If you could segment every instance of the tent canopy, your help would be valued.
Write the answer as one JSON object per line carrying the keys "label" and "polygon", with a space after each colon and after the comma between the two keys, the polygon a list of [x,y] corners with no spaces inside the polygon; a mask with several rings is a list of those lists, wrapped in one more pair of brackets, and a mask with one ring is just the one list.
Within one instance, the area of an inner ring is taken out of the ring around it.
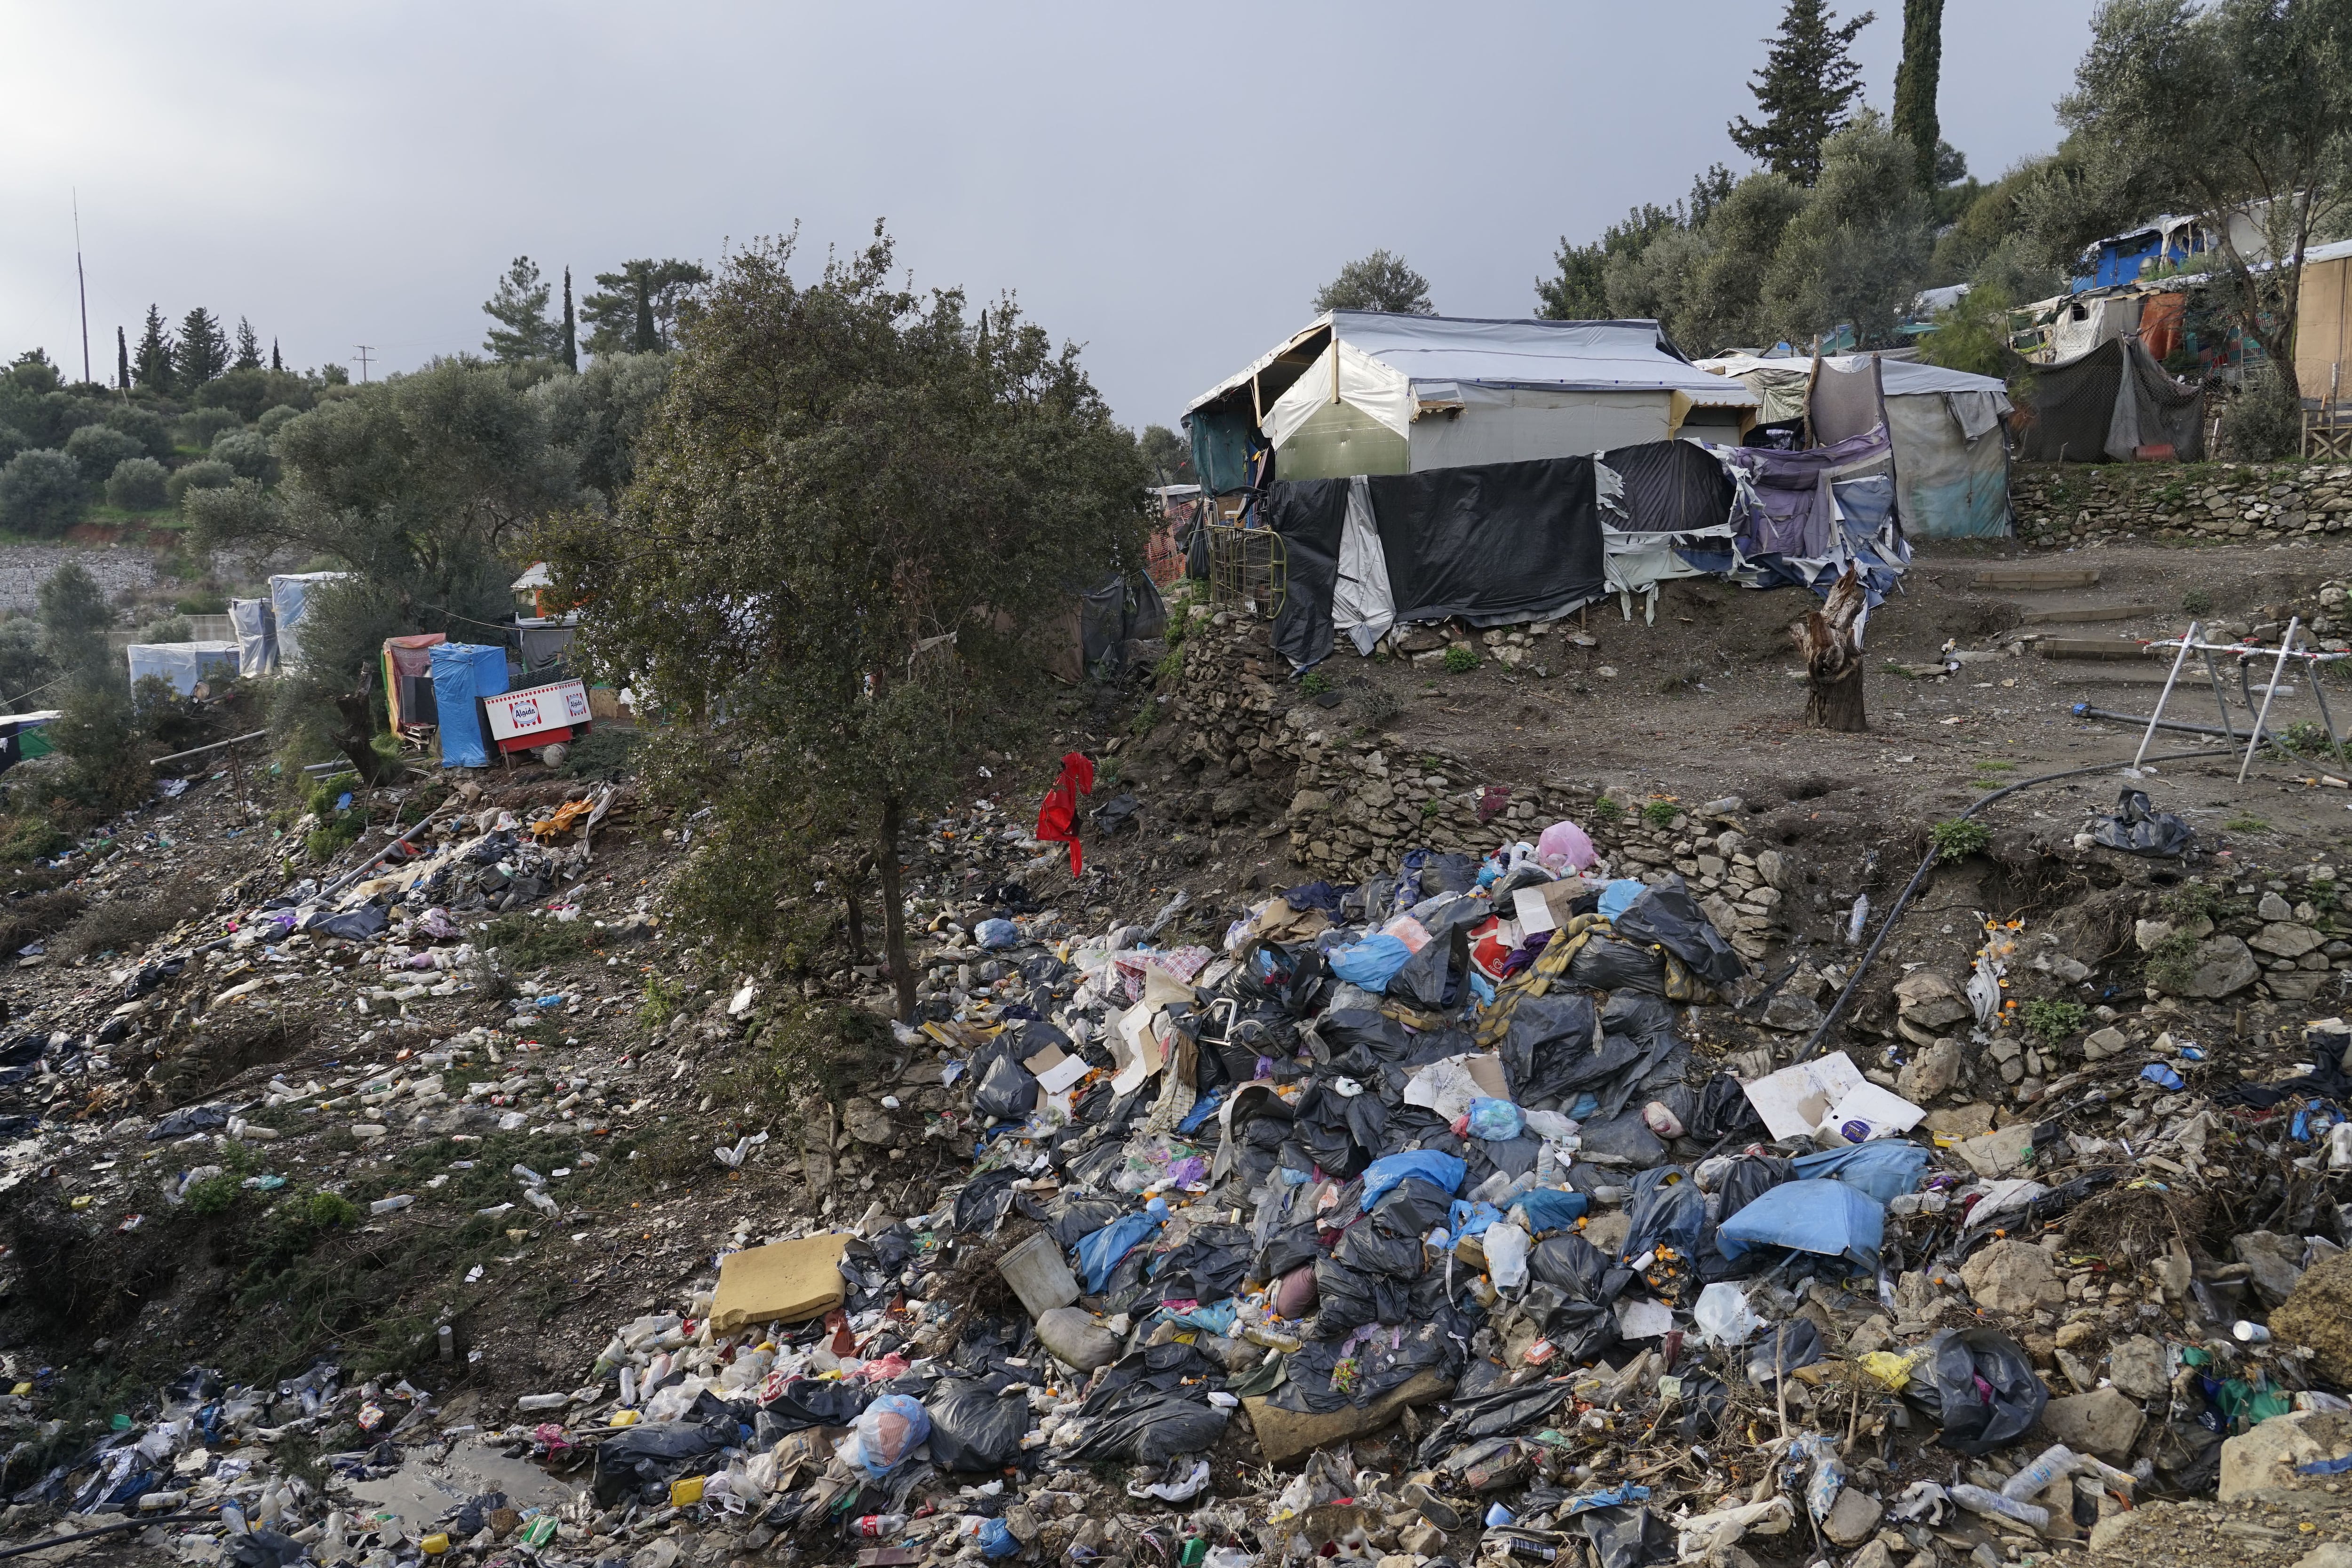
{"label": "tent canopy", "polygon": [[239,647],[236,641],[200,642],[167,644],[131,644],[126,649],[130,683],[134,687],[145,677],[157,676],[168,680],[178,696],[190,696],[200,681],[218,676],[235,677],[239,669]]}
{"label": "tent canopy", "polygon": [[427,648],[444,767],[488,765],[488,750],[476,700],[508,690],[507,657],[505,647],[442,643]]}

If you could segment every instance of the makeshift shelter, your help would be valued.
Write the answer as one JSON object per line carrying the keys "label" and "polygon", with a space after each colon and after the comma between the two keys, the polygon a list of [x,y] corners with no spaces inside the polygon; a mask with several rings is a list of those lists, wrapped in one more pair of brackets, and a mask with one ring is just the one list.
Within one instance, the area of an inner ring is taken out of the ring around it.
{"label": "makeshift shelter", "polygon": [[279,665],[290,666],[300,663],[302,655],[298,627],[307,609],[308,597],[316,584],[349,577],[352,574],[338,572],[321,572],[307,574],[273,575],[268,579],[271,606],[274,614]]}
{"label": "makeshift shelter", "polygon": [[444,643],[432,645],[427,650],[443,766],[487,767],[490,758],[479,700],[508,690],[507,653],[503,647]]}
{"label": "makeshift shelter", "polygon": [[2186,462],[2203,460],[2204,384],[2178,381],[2160,366],[2137,334],[2129,333],[2074,359],[2040,366],[2017,365],[2033,374],[2030,404],[2019,424],[2019,456],[2028,460],[2093,462],[2167,457]]}
{"label": "makeshift shelter", "polygon": [[386,638],[381,647],[382,673],[392,731],[396,734],[438,722],[429,649],[447,642],[446,633],[432,633]]}
{"label": "makeshift shelter", "polygon": [[238,649],[238,675],[251,679],[277,672],[279,653],[274,608],[268,598],[231,599],[228,616]]}
{"label": "makeshift shelter", "polygon": [[234,641],[161,644],[131,644],[126,649],[130,682],[134,689],[141,680],[152,675],[168,680],[176,695],[190,696],[200,682],[215,679],[234,679],[239,670],[239,645]]}
{"label": "makeshift shelter", "polygon": [[50,710],[0,716],[0,772],[4,772],[22,762],[50,754],[55,748],[47,732],[47,726],[61,715],[62,710]]}
{"label": "makeshift shelter", "polygon": [[2311,248],[2305,255],[2297,307],[2294,353],[2296,378],[2302,397],[2333,406],[2352,401],[2352,241]]}
{"label": "makeshift shelter", "polygon": [[1056,678],[1075,684],[1107,661],[1121,661],[1128,644],[1134,639],[1158,637],[1166,627],[1166,604],[1150,573],[1114,574],[1097,587],[1072,595],[1069,609],[1048,648],[1045,668]]}
{"label": "makeshift shelter", "polygon": [[1832,444],[1885,423],[1892,443],[1895,516],[1912,537],[2004,537],[2011,531],[2008,489],[2008,450],[2000,432],[2012,406],[2000,379],[1879,354],[1855,354],[1809,359],[1730,355],[1701,362],[1708,369],[1740,381],[1758,393],[1763,424],[1807,416],[1816,443]]}
{"label": "makeshift shelter", "polygon": [[1214,491],[1248,485],[1250,458],[1271,449],[1275,479],[1301,480],[1400,474],[1589,455],[1601,449],[1676,437],[1738,440],[1758,402],[1751,391],[1696,369],[1650,321],[1565,321],[1475,319],[1334,310],[1192,402],[1186,417],[1197,470]]}
{"label": "makeshift shelter", "polygon": [[1702,565],[1695,556],[1712,560],[1731,551],[1736,531],[1732,510],[1736,489],[1721,458],[1713,448],[1678,439],[1613,449],[1598,455],[1596,475],[1606,586],[1619,595],[1623,613],[1630,618],[1633,595],[1646,595],[1645,616],[1654,617],[1659,584],[1667,579],[1710,574],[1724,570],[1722,563]]}

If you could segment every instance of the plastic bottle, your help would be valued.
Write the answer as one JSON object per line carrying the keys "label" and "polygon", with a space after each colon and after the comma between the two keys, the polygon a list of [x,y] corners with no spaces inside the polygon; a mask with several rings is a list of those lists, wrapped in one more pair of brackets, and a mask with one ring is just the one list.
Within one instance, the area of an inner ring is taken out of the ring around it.
{"label": "plastic bottle", "polygon": [[562,1393],[519,1395],[515,1408],[520,1412],[530,1413],[561,1409],[570,1403],[570,1394]]}
{"label": "plastic bottle", "polygon": [[1559,1554],[1559,1549],[1514,1536],[1503,1543],[1505,1552],[1509,1555],[1548,1562],[1556,1561]]}
{"label": "plastic bottle", "polygon": [[533,1187],[527,1190],[524,1195],[526,1201],[551,1215],[556,1215],[559,1211],[557,1204],[543,1189]]}
{"label": "plastic bottle", "polygon": [[907,1527],[910,1516],[904,1514],[871,1514],[857,1518],[852,1526],[853,1533],[859,1538],[877,1539],[894,1537]]}
{"label": "plastic bottle", "polygon": [[1999,1515],[2027,1525],[2038,1531],[2047,1527],[2051,1517],[2047,1510],[1986,1489],[1967,1484],[1959,1484],[1948,1488],[1948,1495],[1955,1503],[1981,1514]]}
{"label": "plastic bottle", "polygon": [[2272,1338],[2271,1331],[2265,1326],[2242,1319],[2233,1325],[2232,1334],[2240,1342],[2249,1344],[2261,1344],[2269,1342]]}
{"label": "plastic bottle", "polygon": [[2081,1467],[2080,1458],[2063,1444],[2053,1444],[2028,1465],[2004,1482],[2000,1489],[2002,1495],[2016,1500],[2029,1500],[2057,1479],[2073,1472]]}
{"label": "plastic bottle", "polygon": [[153,1491],[142,1494],[138,1498],[136,1506],[140,1512],[162,1511],[179,1508],[185,1503],[189,1493],[184,1489]]}
{"label": "plastic bottle", "polygon": [[413,1194],[397,1194],[374,1201],[370,1205],[370,1213],[374,1215],[395,1212],[412,1205],[415,1200]]}

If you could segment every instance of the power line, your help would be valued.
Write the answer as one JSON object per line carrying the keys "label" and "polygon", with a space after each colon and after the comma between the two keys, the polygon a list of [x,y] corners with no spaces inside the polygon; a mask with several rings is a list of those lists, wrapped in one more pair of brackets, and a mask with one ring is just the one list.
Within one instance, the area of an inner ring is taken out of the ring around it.
{"label": "power line", "polygon": [[354,344],[355,349],[362,367],[362,382],[367,382],[370,362],[369,357],[374,346],[363,344]]}

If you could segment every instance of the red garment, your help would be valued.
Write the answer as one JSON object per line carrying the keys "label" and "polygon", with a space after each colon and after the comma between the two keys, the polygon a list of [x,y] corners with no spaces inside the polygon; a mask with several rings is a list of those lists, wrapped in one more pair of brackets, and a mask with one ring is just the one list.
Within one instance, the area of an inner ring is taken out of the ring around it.
{"label": "red garment", "polygon": [[1065,842],[1068,845],[1071,873],[1076,877],[1082,873],[1082,855],[1076,826],[1076,796],[1081,794],[1090,795],[1094,784],[1095,767],[1087,756],[1074,752],[1064,755],[1061,773],[1043,798],[1034,837],[1045,842]]}

